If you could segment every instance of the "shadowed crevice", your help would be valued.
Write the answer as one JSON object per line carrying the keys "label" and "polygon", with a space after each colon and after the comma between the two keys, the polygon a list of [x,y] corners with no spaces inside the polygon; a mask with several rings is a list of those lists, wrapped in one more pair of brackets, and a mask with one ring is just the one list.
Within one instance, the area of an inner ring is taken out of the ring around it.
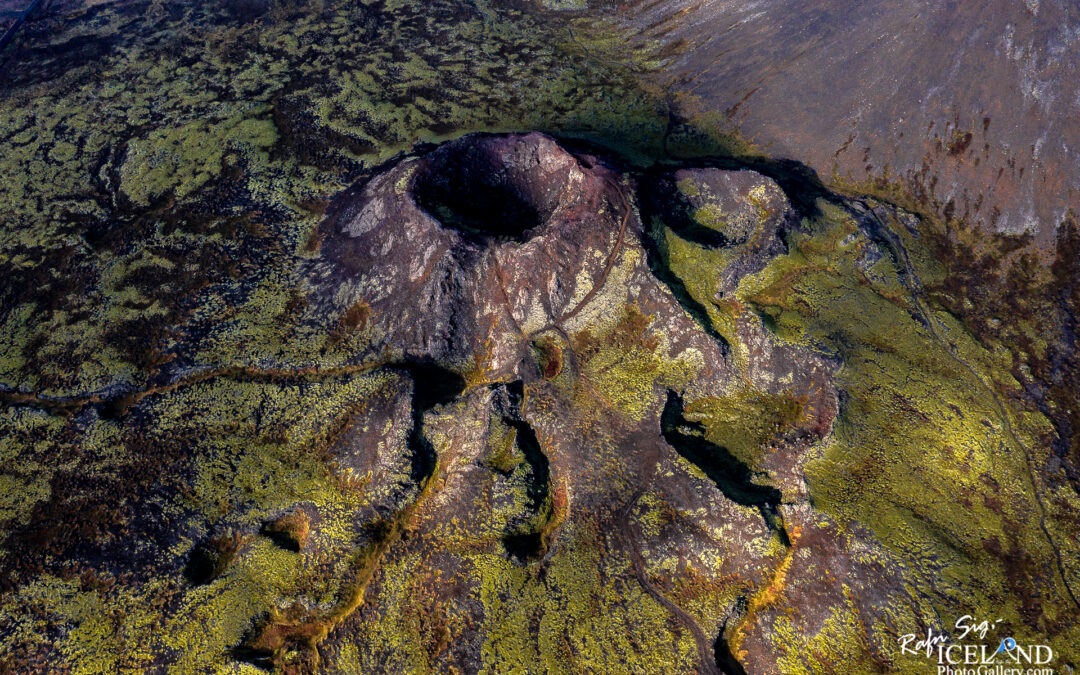
{"label": "shadowed crevice", "polygon": [[543,452],[535,431],[521,413],[524,390],[523,382],[519,380],[502,386],[506,392],[501,407],[502,421],[515,430],[515,443],[529,468],[526,489],[529,512],[536,515],[524,526],[504,536],[503,545],[511,556],[523,561],[540,557],[545,552],[547,544],[545,540],[549,533],[548,525],[554,516],[551,497],[549,460]]}
{"label": "shadowed crevice", "polygon": [[758,509],[768,526],[778,534],[784,546],[789,544],[781,513],[778,508],[781,502],[781,492],[772,486],[761,485],[753,481],[754,472],[727,449],[706,439],[701,424],[685,420],[683,399],[676,393],[670,390],[661,417],[661,429],[664,439],[682,456],[703,471],[728,499],[740,505]]}
{"label": "shadowed crevice", "polygon": [[694,207],[690,200],[677,186],[672,172],[660,174],[647,173],[642,179],[640,192],[643,209],[647,211],[650,219],[655,218],[662,219],[662,223],[684,239],[707,248],[725,248],[733,243],[722,232],[703,226],[693,218]]}
{"label": "shadowed crevice", "polygon": [[717,637],[714,643],[714,657],[717,665],[725,675],[747,675],[746,671],[736,658],[732,652],[731,647],[725,636],[727,625],[726,624]]}
{"label": "shadowed crevice", "polygon": [[[641,219],[646,227],[646,233],[641,242],[646,252],[648,265],[654,277],[667,287],[681,307],[690,315],[702,330],[719,344],[724,355],[729,356],[731,349],[728,340],[714,328],[706,307],[693,298],[682,279],[671,270],[667,254],[662,243],[663,231],[670,215],[665,196],[666,192],[661,185],[643,180],[639,193]],[[727,241],[718,233],[707,230],[717,236],[703,240],[687,235],[688,240],[710,247],[725,246]],[[686,228],[672,230],[683,237]],[[693,224],[687,217],[676,221]],[[699,229],[708,230],[700,226],[694,225]]]}
{"label": "shadowed crevice", "polygon": [[407,446],[411,454],[410,477],[415,484],[420,485],[433,473],[437,460],[436,450],[423,432],[423,420],[425,413],[437,406],[451,402],[464,391],[466,384],[461,376],[429,359],[417,359],[397,366],[409,375],[413,383],[413,392],[411,412],[412,426],[407,439]]}
{"label": "shadowed crevice", "polygon": [[560,194],[566,189],[569,178],[568,170],[550,170],[530,148],[513,137],[477,134],[439,147],[427,157],[413,187],[416,203],[445,226],[461,231],[468,239],[481,242],[490,239],[524,241],[534,229],[546,222],[558,207]]}

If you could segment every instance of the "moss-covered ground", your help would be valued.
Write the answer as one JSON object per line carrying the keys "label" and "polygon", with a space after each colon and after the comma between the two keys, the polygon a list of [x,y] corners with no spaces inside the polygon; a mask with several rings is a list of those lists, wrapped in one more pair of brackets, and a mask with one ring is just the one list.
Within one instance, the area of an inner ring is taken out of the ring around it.
{"label": "moss-covered ground", "polygon": [[[659,414],[661,389],[686,389],[702,365],[672,359],[652,316],[631,304],[563,339],[547,333],[534,343],[544,382],[524,391],[534,421],[557,424],[566,400],[584,411],[572,421],[587,461],[582,475],[571,475],[555,456],[543,494],[520,429],[458,403],[419,412],[440,460],[417,482],[407,430],[387,432],[382,454],[401,461],[360,476],[345,467],[338,440],[358,426],[393,425],[382,416],[414,382],[387,357],[363,362],[368,310],[359,303],[332,317],[310,310],[302,275],[320,246],[315,231],[330,198],[402,151],[473,131],[542,130],[615,148],[630,159],[741,151],[710,119],[672,121],[663,98],[633,76],[664,54],[627,54],[595,27],[543,18],[493,2],[195,2],[101,3],[27,27],[0,74],[0,394],[0,668],[1,672],[297,672],[318,666],[329,672],[691,672],[700,659],[692,631],[656,598],[668,598],[716,636],[724,607],[737,602],[774,637],[782,673],[906,671],[921,665],[894,658],[895,627],[968,613],[1004,620],[1013,637],[1052,644],[1061,663],[1078,663],[1080,416],[1075,316],[1079,300],[1076,221],[1063,224],[1058,258],[1038,261],[1015,239],[982,240],[977,233],[880,207],[873,225],[840,198],[789,194],[804,220],[784,237],[787,251],[741,281],[734,298],[715,298],[716,273],[731,257],[659,225],[650,229],[662,264],[744,369],[753,349],[739,341],[738,320],[761,321],[778,341],[836,359],[840,413],[805,469],[810,504],[841,532],[869,532],[909,586],[868,634],[854,600],[837,601],[817,633],[802,632],[782,609],[798,562],[796,532],[767,539],[769,571],[759,582],[715,577],[707,565],[655,553],[639,573],[626,531],[650,538],[686,516],[665,505],[658,490],[634,493],[635,472],[605,424],[625,432]],[[792,392],[762,392],[740,381],[728,393],[687,399],[686,414],[710,441],[755,469],[783,429],[805,423],[807,401]],[[475,470],[474,521],[438,520],[441,487]],[[457,444],[437,430],[443,418],[483,436],[483,454],[454,464]],[[580,497],[599,484],[634,506],[632,524],[620,529],[619,504],[599,505]],[[673,457],[667,471],[708,491],[712,485],[689,462]],[[505,537],[524,532],[539,540],[535,555],[512,556]],[[493,383],[478,376],[467,381],[473,395]],[[552,444],[538,423],[537,444],[546,453]]]}

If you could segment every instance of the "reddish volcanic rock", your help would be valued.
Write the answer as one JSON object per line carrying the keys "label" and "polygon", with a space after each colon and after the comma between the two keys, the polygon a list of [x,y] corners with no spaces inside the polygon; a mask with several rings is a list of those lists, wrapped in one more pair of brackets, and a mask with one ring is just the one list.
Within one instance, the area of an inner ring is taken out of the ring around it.
{"label": "reddish volcanic rock", "polygon": [[[468,137],[398,163],[338,200],[325,223],[314,293],[333,312],[362,300],[370,309],[368,354],[392,350],[402,362],[455,364],[468,386],[491,383],[427,412],[422,423],[439,461],[436,495],[413,523],[412,551],[460,573],[460,565],[436,536],[462,514],[492,511],[471,526],[474,536],[502,535],[507,552],[524,560],[556,554],[564,527],[596,516],[614,535],[601,547],[634,562],[625,570],[696,636],[706,672],[714,668],[713,644],[719,633],[763,669],[777,656],[755,634],[757,617],[744,613],[746,598],[735,591],[701,623],[671,603],[666,593],[681,583],[663,561],[676,556],[694,576],[739,588],[763,588],[776,581],[779,567],[803,566],[808,556],[838,557],[834,568],[844,584],[880,575],[849,556],[850,548],[808,505],[802,467],[829,431],[838,406],[830,380],[835,364],[818,354],[779,342],[752,313],[740,317],[737,330],[751,357],[739,378],[724,346],[699,325],[652,273],[637,204],[638,185],[597,158],[572,154],[544,135]],[[784,251],[782,230],[798,226],[783,191],[772,181],[754,172],[696,168],[654,178],[644,193],[655,207],[676,188],[686,199],[669,203],[667,216],[715,237],[713,243],[733,253],[716,298]],[[800,417],[772,434],[771,447],[758,466],[714,474],[709,453],[722,452],[700,436],[681,401],[712,400],[747,384],[763,394],[799,400]],[[385,464],[369,450],[379,444],[369,429],[395,429],[396,412],[383,423],[364,423],[340,445],[337,462],[356,471]],[[660,503],[678,515],[660,527],[646,525],[650,503]],[[515,471],[528,478],[530,497],[513,499]],[[626,359],[636,362],[629,380],[613,379],[611,373]],[[415,387],[428,387],[443,374],[411,372]],[[815,596],[800,592],[808,613],[818,612]],[[454,592],[445,599],[467,604],[467,596]],[[838,593],[839,586],[824,584],[815,592]],[[622,403],[626,386],[639,400]]]}

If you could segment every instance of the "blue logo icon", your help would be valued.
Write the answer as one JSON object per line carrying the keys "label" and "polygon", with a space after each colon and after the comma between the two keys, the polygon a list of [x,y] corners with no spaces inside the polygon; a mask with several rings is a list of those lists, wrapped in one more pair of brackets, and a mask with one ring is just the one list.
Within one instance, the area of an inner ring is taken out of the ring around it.
{"label": "blue logo icon", "polygon": [[1000,644],[999,647],[995,653],[995,655],[1009,651],[1013,651],[1016,647],[1016,642],[1013,638],[1009,637],[1003,639]]}

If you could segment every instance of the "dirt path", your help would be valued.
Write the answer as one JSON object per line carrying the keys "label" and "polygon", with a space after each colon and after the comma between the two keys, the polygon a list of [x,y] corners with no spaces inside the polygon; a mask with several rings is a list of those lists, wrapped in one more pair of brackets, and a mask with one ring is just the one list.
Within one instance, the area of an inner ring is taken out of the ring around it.
{"label": "dirt path", "polygon": [[537,335],[550,330],[558,330],[564,332],[561,328],[564,323],[578,314],[596,295],[604,286],[620,251],[625,237],[625,233],[633,213],[630,203],[619,186],[613,181],[608,179],[607,184],[614,189],[621,202],[624,213],[615,243],[607,258],[599,279],[579,302],[575,306],[553,322],[535,331],[530,335]]}
{"label": "dirt path", "polygon": [[619,513],[619,534],[630,554],[632,569],[635,577],[645,592],[674,616],[693,636],[699,655],[702,673],[710,675],[723,675],[716,664],[712,643],[694,618],[670,600],[660,591],[654,587],[648,579],[643,558],[630,523],[630,513],[642,494],[642,490],[638,490]]}
{"label": "dirt path", "polygon": [[395,365],[394,361],[383,357],[372,361],[349,365],[325,367],[303,367],[278,369],[241,366],[213,367],[191,373],[161,384],[121,392],[114,395],[94,394],[72,397],[50,397],[16,391],[0,391],[0,402],[38,408],[53,414],[73,414],[88,405],[113,405],[122,410],[134,405],[149,396],[170,392],[181,388],[217,378],[228,378],[245,381],[264,382],[285,382],[291,380],[318,381],[352,375],[357,375]]}

